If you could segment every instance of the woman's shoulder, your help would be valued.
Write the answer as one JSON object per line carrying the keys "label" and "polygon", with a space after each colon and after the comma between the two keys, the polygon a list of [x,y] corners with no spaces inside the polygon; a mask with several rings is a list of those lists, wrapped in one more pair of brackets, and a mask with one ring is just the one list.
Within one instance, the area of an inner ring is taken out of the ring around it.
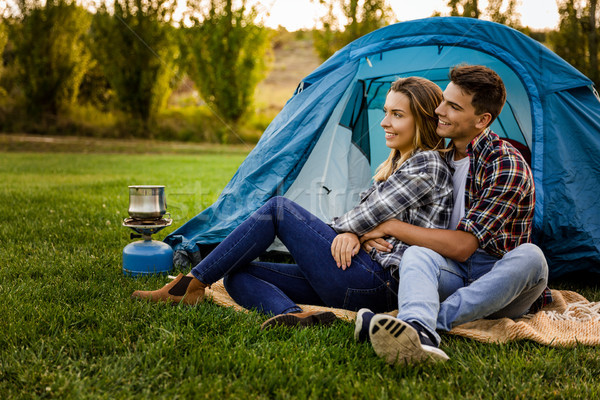
{"label": "woman's shoulder", "polygon": [[423,173],[444,181],[451,178],[451,171],[446,161],[439,151],[435,150],[419,150],[408,160],[412,161],[411,169],[416,173]]}
{"label": "woman's shoulder", "polygon": [[446,161],[444,159],[441,155],[439,151],[435,150],[417,150],[409,160],[416,165],[422,165],[423,167],[434,166],[439,165],[443,167],[447,167]]}

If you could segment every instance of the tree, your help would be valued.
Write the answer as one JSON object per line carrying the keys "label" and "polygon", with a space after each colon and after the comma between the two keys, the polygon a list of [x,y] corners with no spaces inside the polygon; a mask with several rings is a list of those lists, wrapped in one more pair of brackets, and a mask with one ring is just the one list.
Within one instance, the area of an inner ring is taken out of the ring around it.
{"label": "tree", "polygon": [[562,0],[559,4],[559,12],[560,18],[558,31],[552,32],[549,36],[549,42],[555,52],[564,59],[580,71],[591,78],[594,73],[590,73],[589,66],[589,57],[588,36],[585,31],[585,26],[588,22],[591,16],[586,14],[585,10],[577,0]]}
{"label": "tree", "polygon": [[19,83],[24,93],[28,111],[34,118],[42,116],[51,117],[68,110],[76,100],[80,83],[90,62],[90,56],[83,39],[90,26],[91,16],[87,11],[68,0],[46,0],[44,5],[40,0],[27,1],[23,0],[18,3],[20,12],[14,16],[16,23],[11,25],[11,39],[14,44],[14,52],[17,65],[17,74]]}
{"label": "tree", "polygon": [[585,25],[587,32],[588,45],[589,63],[588,77],[598,84],[600,79],[598,68],[598,39],[597,16],[597,6],[598,0],[589,0],[587,10],[587,24]]}
{"label": "tree", "polygon": [[171,0],[114,0],[112,14],[108,12],[107,5],[103,5],[94,17],[90,35],[90,44],[93,54],[116,96],[119,108],[134,117],[130,129],[140,129],[134,134],[151,135],[148,126],[155,118],[160,110],[164,107],[174,85],[178,72],[178,60],[180,53],[177,41],[174,35],[175,28],[168,23],[175,9],[175,2]]}
{"label": "tree", "polygon": [[322,29],[313,31],[313,40],[315,49],[321,60],[327,60],[333,53],[347,44],[346,40],[340,32],[340,28],[338,25],[338,21],[335,15],[335,2],[328,2],[328,12],[321,19]]}
{"label": "tree", "polygon": [[478,5],[478,0],[449,0],[447,3],[451,10],[450,15],[453,16],[458,16],[474,18],[480,18],[480,13]]}
{"label": "tree", "polygon": [[[333,53],[354,40],[395,21],[394,13],[386,0],[336,0],[332,1],[320,0],[319,3],[328,5],[328,13],[320,20],[323,25],[322,30],[314,30],[314,41],[317,52],[322,60],[329,58]],[[342,26],[338,21],[335,15],[336,9],[336,5],[340,8],[347,21],[346,25]]]}
{"label": "tree", "polygon": [[[236,123],[253,109],[254,92],[258,83],[265,77],[269,66],[270,54],[270,34],[268,30],[255,22],[257,15],[255,7],[247,8],[245,0],[240,1],[238,7],[234,8],[232,0],[191,0],[188,4],[193,27],[187,29],[188,57],[188,73],[194,82],[201,96],[218,116],[227,122]],[[222,140],[227,142],[227,135],[223,134]]]}
{"label": "tree", "polygon": [[[8,40],[8,30],[4,22],[0,16],[0,77],[2,76],[3,62],[2,58],[4,50],[5,47]],[[0,87],[0,95],[2,90]]]}
{"label": "tree", "polygon": [[491,21],[499,23],[516,29],[521,27],[520,16],[516,11],[517,1],[519,0],[509,0],[505,3],[507,3],[506,8],[502,10],[505,0],[488,0],[488,5],[486,8],[486,13],[489,17]]}

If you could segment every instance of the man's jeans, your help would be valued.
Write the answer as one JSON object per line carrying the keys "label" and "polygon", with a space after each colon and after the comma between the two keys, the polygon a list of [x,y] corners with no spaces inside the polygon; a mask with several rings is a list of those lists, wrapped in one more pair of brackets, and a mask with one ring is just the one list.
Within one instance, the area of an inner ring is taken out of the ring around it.
{"label": "man's jeans", "polygon": [[[301,310],[296,304],[321,305],[352,310],[368,307],[377,312],[394,310],[397,300],[397,280],[391,276],[390,272],[375,261],[363,250],[353,257],[351,265],[345,271],[337,267],[331,252],[331,244],[337,233],[329,226],[295,203],[283,197],[275,197],[270,200],[237,228],[190,272],[203,283],[211,284],[224,277],[227,291],[236,302],[246,308],[253,309],[266,313],[278,314]],[[297,264],[281,264],[253,261],[272,244],[277,236],[287,248]]]}
{"label": "man's jeans", "polygon": [[499,318],[503,317],[516,318],[526,313],[546,287],[548,278],[548,267],[542,251],[534,244],[524,244],[507,253],[500,259],[492,256],[479,249],[465,262],[460,263],[444,257],[427,248],[412,246],[404,252],[400,268],[399,305],[398,319],[409,321],[416,321],[427,329],[436,339],[439,345],[440,337],[434,330],[449,331],[452,327],[481,318]]}

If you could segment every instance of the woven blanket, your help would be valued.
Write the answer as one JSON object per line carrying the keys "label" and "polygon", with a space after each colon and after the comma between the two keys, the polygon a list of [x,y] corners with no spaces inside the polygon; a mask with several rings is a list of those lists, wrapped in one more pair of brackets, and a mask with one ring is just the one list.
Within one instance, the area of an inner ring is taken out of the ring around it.
{"label": "woven blanket", "polygon": [[[549,346],[570,347],[578,344],[589,345],[600,345],[600,302],[592,303],[579,294],[571,291],[552,290],[553,302],[536,313],[515,320],[507,318],[492,320],[482,319],[460,325],[452,329],[449,333],[466,337],[482,342],[501,343],[517,340],[532,340]],[[247,311],[233,300],[228,294],[220,280],[207,289],[207,294],[217,304],[233,308],[239,311]],[[340,309],[308,305],[299,305],[304,311],[333,311],[338,318],[346,321],[353,322],[357,312]],[[396,311],[389,314],[395,315]]]}

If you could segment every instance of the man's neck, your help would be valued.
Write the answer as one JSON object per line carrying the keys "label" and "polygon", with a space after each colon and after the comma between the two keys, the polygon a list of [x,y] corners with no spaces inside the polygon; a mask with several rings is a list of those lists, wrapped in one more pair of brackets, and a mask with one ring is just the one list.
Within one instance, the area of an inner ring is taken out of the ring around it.
{"label": "man's neck", "polygon": [[475,138],[485,131],[485,130],[471,136],[470,138],[466,138],[461,140],[456,140],[458,141],[453,140],[454,148],[454,161],[458,161],[468,156],[467,149],[468,144],[472,142]]}
{"label": "man's neck", "polygon": [[468,156],[467,152],[466,151],[466,146],[460,148],[457,146],[455,146],[454,151],[453,157],[455,161],[459,161],[459,160],[463,159]]}

